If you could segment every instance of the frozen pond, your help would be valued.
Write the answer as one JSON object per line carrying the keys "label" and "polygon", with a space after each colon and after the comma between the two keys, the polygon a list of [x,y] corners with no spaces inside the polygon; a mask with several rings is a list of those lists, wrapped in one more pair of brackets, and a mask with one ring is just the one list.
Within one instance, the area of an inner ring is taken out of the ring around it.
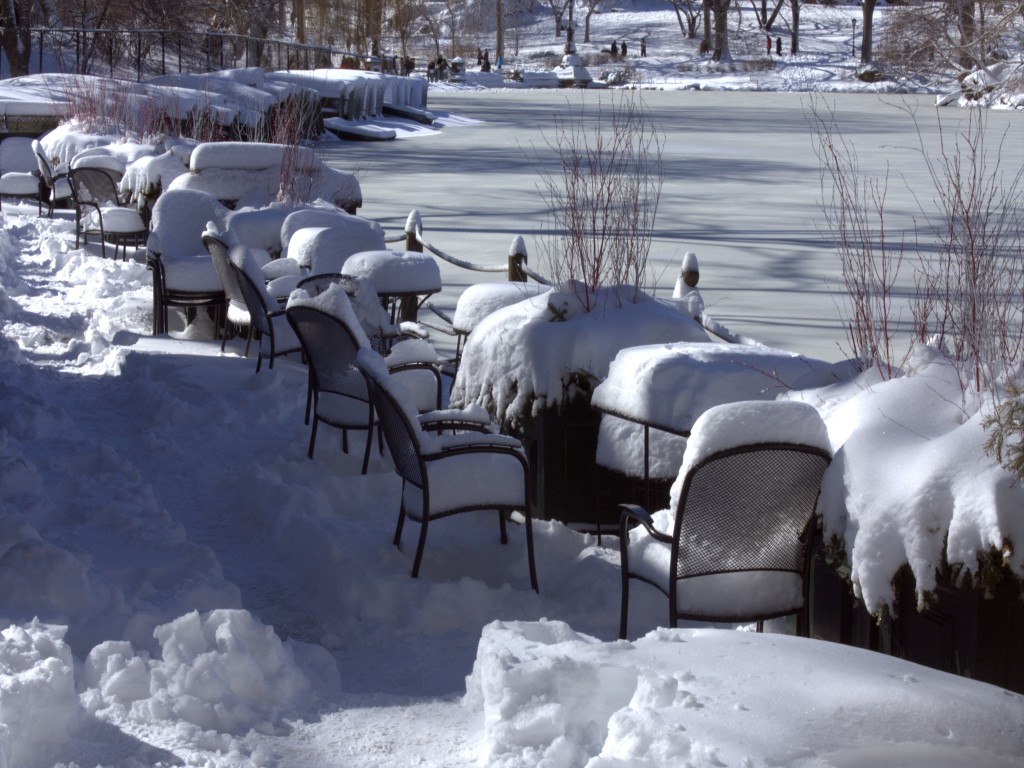
{"label": "frozen pond", "polygon": [[[910,233],[900,282],[912,287],[914,266],[913,220],[935,193],[920,151],[922,140],[935,160],[941,138],[949,145],[970,116],[966,109],[934,109],[932,97],[747,92],[645,91],[644,106],[666,135],[663,157],[665,176],[648,271],[659,293],[671,292],[684,252],[694,250],[701,264],[701,289],[710,315],[730,329],[772,345],[830,360],[846,356],[838,260],[822,216],[820,176],[810,112],[813,103],[820,115],[833,111],[844,138],[855,146],[862,172],[888,180],[886,225],[890,242]],[[327,162],[357,173],[365,195],[362,213],[381,222],[390,233],[400,232],[411,209],[421,211],[427,240],[448,253],[476,263],[504,263],[514,235],[524,235],[533,269],[548,275],[540,239],[549,219],[539,191],[538,156],[557,166],[547,144],[555,138],[554,114],[585,98],[587,119],[598,119],[598,103],[621,95],[610,91],[510,90],[431,92],[429,108],[447,124],[435,134],[393,141],[323,145]],[[1024,122],[1018,113],[986,112],[990,150],[1004,134],[1002,168],[1017,169],[1024,163]],[[465,285],[499,278],[441,265],[446,289],[434,302],[450,309]]]}

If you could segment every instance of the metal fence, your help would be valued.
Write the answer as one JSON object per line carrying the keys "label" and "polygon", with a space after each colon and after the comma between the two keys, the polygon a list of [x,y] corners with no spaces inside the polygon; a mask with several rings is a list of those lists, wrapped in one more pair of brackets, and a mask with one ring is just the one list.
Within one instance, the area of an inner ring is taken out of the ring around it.
{"label": "metal fence", "polygon": [[[268,70],[321,68],[340,65],[343,58],[369,69],[378,69],[387,62],[383,59],[355,54],[321,45],[312,45],[213,31],[200,32],[169,30],[124,30],[61,27],[63,28],[32,28],[32,56],[29,63],[30,73],[76,73],[125,78],[134,77],[137,81],[169,73],[204,72],[241,67],[260,67]],[[0,78],[11,76],[11,67],[5,53],[0,52]]]}

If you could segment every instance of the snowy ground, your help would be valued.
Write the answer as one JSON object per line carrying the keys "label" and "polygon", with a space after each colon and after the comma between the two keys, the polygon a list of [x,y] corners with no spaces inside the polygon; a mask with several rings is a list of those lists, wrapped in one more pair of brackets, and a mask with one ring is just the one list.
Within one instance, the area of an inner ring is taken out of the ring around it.
{"label": "snowy ground", "polygon": [[[293,359],[257,374],[238,344],[222,356],[215,341],[150,337],[151,276],[140,263],[116,263],[76,249],[68,216],[46,221],[5,201],[0,239],[0,513],[0,615],[9,626],[0,645],[0,766],[354,766],[763,766],[1012,766],[1024,757],[1024,697],[864,651],[788,637],[719,629],[653,630],[664,613],[660,600],[638,598],[631,617],[631,642],[617,642],[618,553],[551,521],[535,525],[541,595],[529,590],[521,530],[502,548],[491,515],[463,515],[432,528],[420,580],[409,579],[410,551],[390,546],[399,488],[386,460],[376,457],[367,476],[358,475],[359,459],[337,453],[334,433],[323,430],[314,461],[306,459],[305,370]],[[463,257],[477,248],[471,229],[494,233],[496,212],[481,222],[465,217],[471,197],[521,197],[529,182],[481,195],[475,168],[488,167],[486,154],[458,171],[462,200],[448,188],[425,220],[441,245]],[[773,81],[779,91],[813,78],[846,83],[847,9],[808,13],[804,49],[814,65],[790,80]],[[377,207],[387,184],[375,178],[374,153],[405,152],[401,138],[393,145],[357,147],[367,215],[400,222],[426,184],[432,160],[428,140],[410,142],[424,167],[392,210]],[[651,56],[671,51],[674,17],[651,13],[603,14],[594,30],[609,40],[648,30]],[[729,222],[755,203],[724,196],[720,237],[705,231],[702,246],[729,238]],[[525,112],[521,124],[549,113],[549,95],[508,101]],[[519,212],[486,252],[502,254],[527,213]],[[451,124],[458,121],[461,95],[436,92]],[[726,316],[729,326],[748,314],[771,315],[770,306],[754,302]],[[438,140],[459,141],[455,128],[446,126]],[[744,274],[757,287],[765,271]],[[821,305],[810,304],[808,318],[821,317]],[[820,279],[806,264],[801,280]],[[751,102],[734,107],[738,123]],[[772,87],[767,76],[747,87]],[[797,330],[772,343],[799,339]]]}

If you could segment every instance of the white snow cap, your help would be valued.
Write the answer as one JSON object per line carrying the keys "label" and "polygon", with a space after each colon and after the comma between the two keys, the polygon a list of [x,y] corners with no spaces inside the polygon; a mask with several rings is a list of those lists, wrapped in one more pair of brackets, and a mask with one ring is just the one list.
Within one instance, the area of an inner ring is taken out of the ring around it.
{"label": "white snow cap", "polygon": [[682,263],[681,272],[695,272],[699,271],[698,261],[695,253],[691,251],[685,253]]}

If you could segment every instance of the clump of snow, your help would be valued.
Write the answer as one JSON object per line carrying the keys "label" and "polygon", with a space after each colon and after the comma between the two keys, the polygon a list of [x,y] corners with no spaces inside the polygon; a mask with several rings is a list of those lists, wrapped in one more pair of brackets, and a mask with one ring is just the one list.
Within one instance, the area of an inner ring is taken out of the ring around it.
{"label": "clump of snow", "polygon": [[36,620],[24,626],[9,626],[0,633],[0,766],[13,768],[55,756],[55,745],[59,745],[72,736],[79,722],[80,707],[75,690],[74,675],[75,666],[71,650],[64,640],[67,627],[47,625]]}
{"label": "clump of snow", "polygon": [[[85,661],[83,702],[91,713],[111,719],[127,718],[138,723],[167,721],[189,723],[205,731],[227,734],[242,734],[252,730],[272,735],[281,727],[283,718],[306,707],[316,690],[306,673],[301,670],[289,645],[282,643],[273,630],[242,610],[217,610],[201,615],[194,611],[154,630],[161,649],[160,659],[150,659],[147,654],[137,655],[127,642],[109,641],[93,647]],[[328,662],[317,666],[325,690],[336,686],[340,678],[327,672],[335,666],[326,651],[318,651]]]}

